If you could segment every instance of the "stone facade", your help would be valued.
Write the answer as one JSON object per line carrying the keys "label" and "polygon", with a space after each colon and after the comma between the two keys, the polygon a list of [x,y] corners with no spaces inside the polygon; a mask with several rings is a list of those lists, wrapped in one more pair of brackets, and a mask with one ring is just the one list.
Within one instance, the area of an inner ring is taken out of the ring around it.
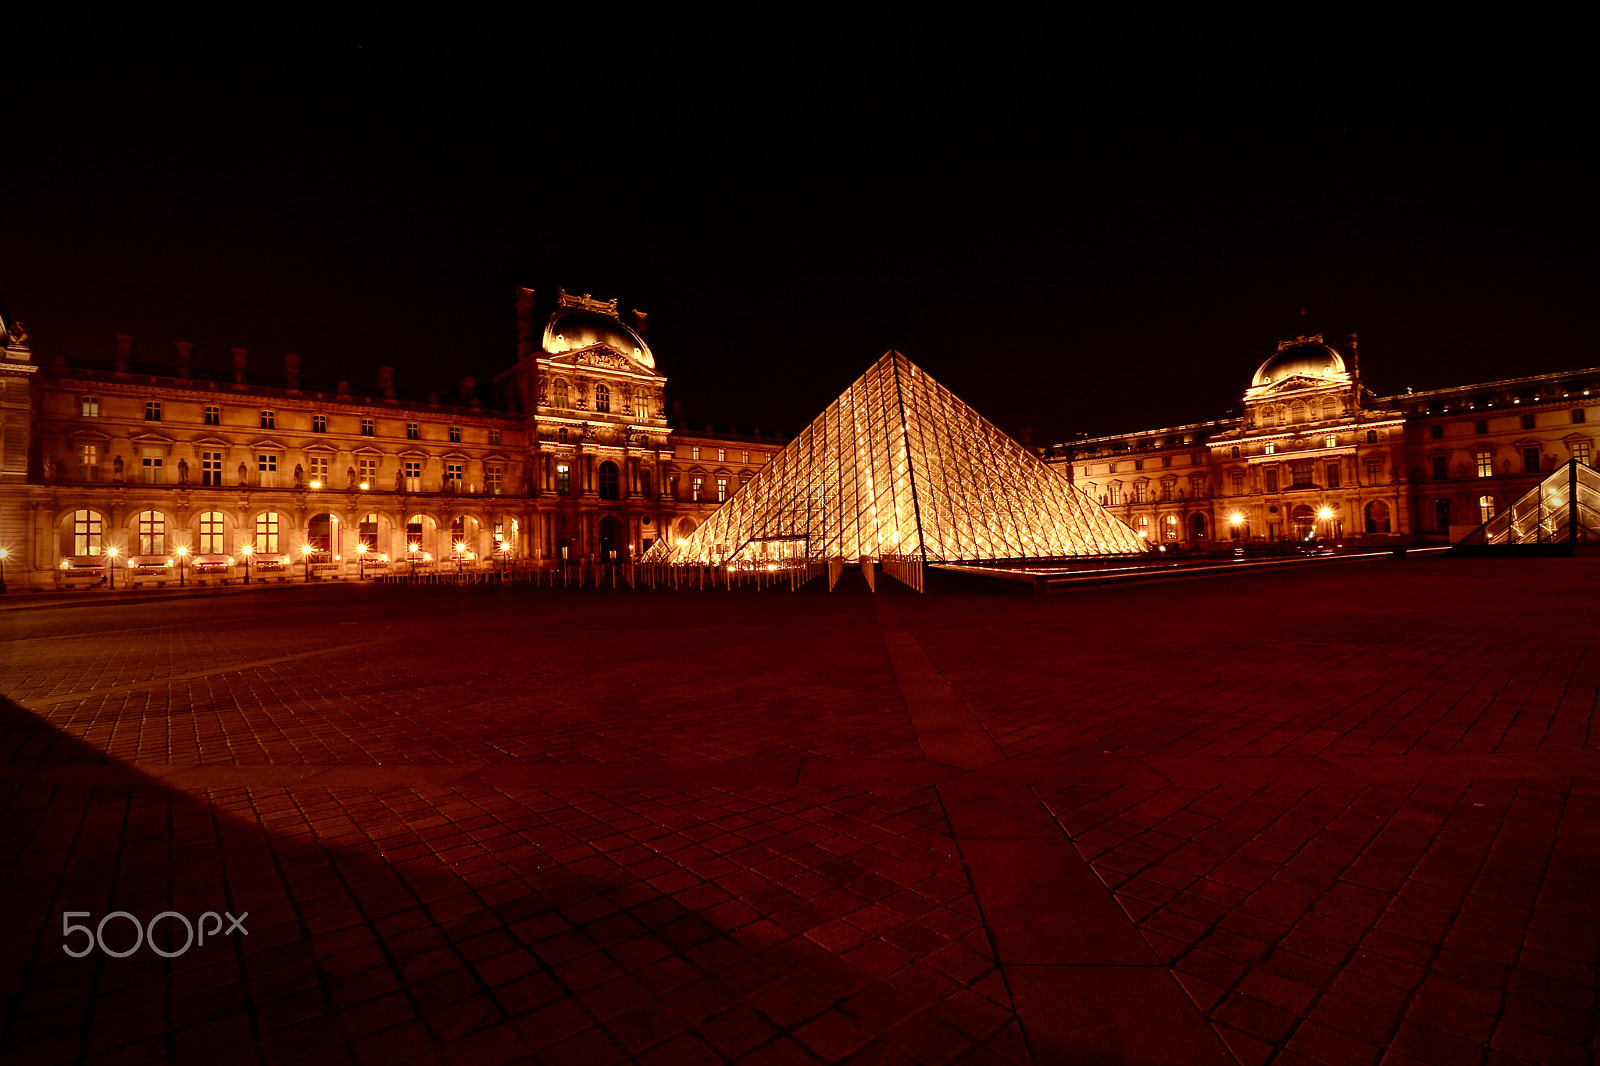
{"label": "stone facade", "polygon": [[399,394],[391,368],[378,368],[372,389],[301,381],[299,358],[284,356],[280,375],[255,375],[245,349],[231,351],[231,376],[194,369],[187,343],[159,364],[138,358],[131,337],[122,336],[108,361],[59,357],[40,367],[12,330],[0,366],[0,538],[13,584],[58,585],[76,569],[99,571],[113,548],[125,559],[167,560],[183,549],[191,556],[232,557],[240,567],[247,545],[258,569],[334,573],[402,565],[490,565],[504,559],[542,564],[637,557],[668,527],[702,520],[717,507],[715,492],[694,499],[687,455],[695,449],[723,449],[747,461],[705,468],[708,485],[780,450],[780,440],[708,433],[677,438],[663,416],[664,377],[643,337],[643,313],[629,326],[615,303],[560,293],[539,337],[535,335],[534,293],[518,291],[519,358],[494,379],[488,403],[470,376],[448,397]]}
{"label": "stone facade", "polygon": [[1593,465],[1600,412],[1600,367],[1380,397],[1361,385],[1355,337],[1329,344],[1319,335],[1286,341],[1258,368],[1245,394],[1240,417],[1057,444],[1046,452],[1080,487],[1156,545],[1203,549],[1220,541],[1266,543],[1323,539],[1352,543],[1455,542],[1572,457]]}

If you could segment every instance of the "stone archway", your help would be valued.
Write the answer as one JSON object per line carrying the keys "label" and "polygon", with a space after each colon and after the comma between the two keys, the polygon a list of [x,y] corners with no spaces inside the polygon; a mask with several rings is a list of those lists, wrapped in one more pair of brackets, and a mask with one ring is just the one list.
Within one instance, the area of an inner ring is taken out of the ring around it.
{"label": "stone archway", "polygon": [[1308,505],[1302,504],[1296,506],[1291,513],[1291,520],[1294,538],[1299,541],[1304,541],[1314,537],[1316,530],[1316,512]]}
{"label": "stone archway", "polygon": [[1387,504],[1382,501],[1375,500],[1368,503],[1364,509],[1364,529],[1367,534],[1389,534],[1391,530],[1390,512]]}
{"label": "stone archway", "polygon": [[615,515],[605,515],[600,518],[598,533],[600,558],[603,562],[626,560],[627,550],[625,535],[621,521]]}

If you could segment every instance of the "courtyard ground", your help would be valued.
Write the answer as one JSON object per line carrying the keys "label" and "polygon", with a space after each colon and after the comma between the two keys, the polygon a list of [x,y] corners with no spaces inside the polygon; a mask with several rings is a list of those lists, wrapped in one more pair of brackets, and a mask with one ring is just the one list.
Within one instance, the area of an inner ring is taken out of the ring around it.
{"label": "courtyard ground", "polygon": [[[956,589],[918,596],[882,580],[879,592],[689,592],[370,586],[0,599],[0,1057],[12,1062],[1321,1063],[1443,1065],[1594,1062],[1600,944],[1600,559],[1387,559],[1033,597]],[[169,915],[151,944],[134,945],[133,924],[170,912],[242,915],[244,930],[184,946],[182,921]]]}

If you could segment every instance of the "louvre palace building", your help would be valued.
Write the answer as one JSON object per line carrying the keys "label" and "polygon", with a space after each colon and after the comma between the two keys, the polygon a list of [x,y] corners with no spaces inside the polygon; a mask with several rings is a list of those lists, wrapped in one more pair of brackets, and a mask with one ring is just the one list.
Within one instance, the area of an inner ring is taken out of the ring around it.
{"label": "louvre palace building", "polygon": [[1095,500],[1153,544],[1189,549],[1233,542],[1264,544],[1312,539],[1375,544],[1456,542],[1571,459],[1593,466],[1600,409],[1600,367],[1387,396],[1375,396],[1360,381],[1357,341],[1353,335],[1333,342],[1315,334],[1284,341],[1256,370],[1244,394],[1240,417],[1073,441],[1050,446],[1045,457]]}
{"label": "louvre palace building", "polygon": [[111,559],[120,581],[169,580],[180,556],[189,580],[237,575],[248,559],[256,576],[343,576],[395,567],[542,566],[636,558],[663,536],[687,536],[783,445],[779,438],[669,426],[662,373],[646,340],[646,314],[561,291],[542,307],[530,289],[517,297],[518,340],[515,362],[487,384],[465,376],[452,395],[410,394],[398,388],[391,368],[375,368],[370,388],[303,378],[298,356],[283,355],[268,369],[242,347],[231,351],[231,374],[194,366],[191,344],[179,343],[164,358],[151,356],[122,335],[102,353],[72,353],[36,360],[22,325],[7,315],[0,319],[0,543],[9,587],[55,587],[102,579]]}

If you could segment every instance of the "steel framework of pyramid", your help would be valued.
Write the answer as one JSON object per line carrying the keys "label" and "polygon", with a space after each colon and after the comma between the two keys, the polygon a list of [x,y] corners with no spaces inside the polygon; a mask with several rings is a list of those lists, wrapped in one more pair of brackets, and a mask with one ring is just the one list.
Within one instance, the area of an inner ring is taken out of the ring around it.
{"label": "steel framework of pyramid", "polygon": [[915,556],[925,563],[1019,560],[1143,552],[1149,547],[1138,534],[1094,503],[1063,476],[987,421],[900,353],[890,350],[692,534],[673,544],[659,540],[645,560],[711,564],[799,559],[857,561],[888,556]]}
{"label": "steel framework of pyramid", "polygon": [[1499,547],[1568,542],[1593,543],[1600,540],[1600,473],[1574,458],[1460,541],[1463,546]]}

